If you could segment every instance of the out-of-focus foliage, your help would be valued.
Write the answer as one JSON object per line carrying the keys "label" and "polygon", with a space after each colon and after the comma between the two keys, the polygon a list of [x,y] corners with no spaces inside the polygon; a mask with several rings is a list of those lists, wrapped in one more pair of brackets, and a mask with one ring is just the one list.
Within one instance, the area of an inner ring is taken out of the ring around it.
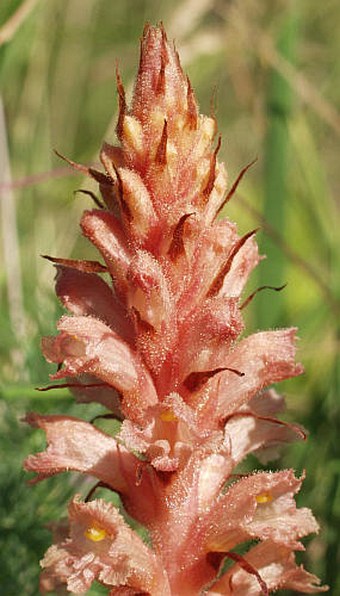
{"label": "out-of-focus foliage", "polygon": [[[29,409],[47,412],[75,412],[66,394],[35,394],[32,387],[48,383],[50,368],[42,359],[39,348],[40,336],[52,333],[61,310],[53,294],[53,267],[38,254],[90,257],[90,247],[79,237],[78,222],[81,209],[91,205],[87,197],[72,194],[78,188],[94,189],[90,182],[74,175],[53,153],[53,147],[77,162],[96,163],[102,139],[113,141],[116,110],[115,77],[116,60],[128,91],[138,62],[138,41],[145,21],[163,21],[170,37],[174,38],[204,113],[215,110],[223,142],[220,155],[226,160],[231,182],[243,166],[258,155],[258,162],[251,170],[228,209],[243,232],[260,225],[259,241],[268,258],[261,265],[248,292],[263,284],[279,285],[287,281],[287,288],[279,294],[264,291],[257,295],[245,313],[249,332],[258,328],[292,324],[299,326],[300,354],[307,374],[283,386],[289,406],[288,419],[300,422],[311,432],[307,442],[287,449],[278,465],[308,471],[301,502],[313,509],[322,526],[322,533],[310,542],[305,564],[331,586],[331,594],[339,593],[340,458],[337,430],[339,423],[339,363],[340,277],[339,205],[336,191],[339,184],[338,150],[340,131],[340,75],[339,48],[340,4],[334,0],[303,0],[297,2],[286,0],[187,0],[168,2],[156,0],[1,0],[0,11],[0,90],[5,113],[0,130],[0,185],[2,225],[1,248],[1,373],[0,430],[1,442],[0,561],[1,588],[4,595],[37,595],[38,561],[51,540],[44,524],[59,517],[70,494],[84,488],[76,477],[60,477],[33,488],[26,486],[20,463],[26,454],[42,447],[42,437],[21,424],[20,417]],[[20,23],[18,9],[26,6],[27,12]],[[90,594],[101,594],[100,586]]]}

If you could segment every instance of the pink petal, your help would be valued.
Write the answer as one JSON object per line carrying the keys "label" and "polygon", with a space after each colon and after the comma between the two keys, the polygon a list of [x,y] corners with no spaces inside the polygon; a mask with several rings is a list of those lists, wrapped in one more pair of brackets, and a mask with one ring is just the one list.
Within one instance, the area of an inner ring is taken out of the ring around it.
{"label": "pink petal", "polygon": [[58,325],[61,334],[55,338],[45,338],[43,345],[45,357],[52,362],[64,362],[64,367],[51,378],[59,379],[68,376],[76,376],[80,374],[92,374],[120,391],[125,399],[123,406],[129,409],[131,417],[138,420],[142,415],[143,410],[150,405],[157,403],[158,399],[150,376],[136,353],[108,327],[103,323],[91,317],[62,317]]}
{"label": "pink petal", "polygon": [[[309,573],[301,566],[296,565],[295,558],[291,550],[269,541],[258,544],[243,556],[259,573],[270,591],[275,591],[278,589],[292,590],[305,593],[318,593],[327,591],[327,586],[319,586],[320,582],[317,577]],[[213,586],[207,593],[207,596],[229,595],[236,594],[239,596],[261,596],[262,592],[258,582],[255,578],[237,565],[233,565]]]}
{"label": "pink petal", "polygon": [[284,401],[274,390],[269,390],[252,399],[249,403],[249,407],[244,406],[230,417],[225,426],[225,430],[230,438],[231,448],[231,454],[235,464],[239,463],[248,453],[255,453],[262,463],[274,460],[278,455],[277,449],[281,444],[304,438],[305,434],[302,428],[297,425],[282,423],[273,416],[277,411],[282,409]]}
{"label": "pink petal", "polygon": [[169,576],[173,594],[200,594],[204,587],[214,579],[217,571],[216,567],[208,560],[206,546],[201,524],[201,518],[205,519],[205,515],[211,498],[213,500],[220,491],[232,467],[225,456],[225,447],[221,440],[202,446],[192,453],[187,464],[179,474],[172,474],[164,486],[164,494],[160,496],[160,509],[157,522],[157,531],[153,533],[155,549],[162,557]]}
{"label": "pink petal", "polygon": [[38,473],[35,482],[64,471],[77,471],[91,475],[111,487],[118,492],[127,492],[127,486],[124,476],[124,468],[138,465],[138,461],[128,452],[123,448],[118,448],[115,439],[107,435],[89,423],[75,418],[62,416],[42,416],[31,413],[26,416],[26,421],[33,426],[43,429],[46,433],[48,447],[46,451],[30,456],[25,460],[25,470]]}
{"label": "pink petal", "polygon": [[59,416],[42,416],[32,413],[27,415],[26,420],[29,424],[41,428],[46,432],[48,447],[46,451],[29,456],[25,462],[25,470],[38,473],[33,482],[37,482],[58,473],[66,471],[76,471],[93,476],[106,485],[121,494],[126,510],[142,523],[153,518],[156,505],[154,492],[153,481],[149,474],[143,473],[143,464],[130,452],[123,447],[117,444],[116,440],[99,430],[91,424],[75,418]]}
{"label": "pink petal", "polygon": [[178,376],[183,379],[192,372],[196,371],[213,369],[224,365],[229,355],[231,346],[243,329],[243,325],[238,305],[238,300],[234,298],[228,300],[220,297],[216,297],[207,300],[182,323],[179,334],[178,343],[178,348],[181,352],[180,367]]}
{"label": "pink petal", "polygon": [[258,473],[241,479],[233,485],[221,496],[206,522],[209,526],[208,549],[214,551],[229,551],[240,542],[250,538],[269,539],[290,549],[303,549],[298,539],[310,533],[318,531],[318,525],[308,509],[297,509],[293,496],[300,488],[302,480],[295,478],[292,469],[275,473]]}
{"label": "pink petal", "polygon": [[133,332],[132,326],[127,317],[127,313],[110,288],[98,275],[79,271],[66,267],[58,267],[58,271],[56,285],[56,291],[59,298],[67,309],[75,315],[80,316],[90,315],[100,319],[107,324],[124,339],[131,339]]}
{"label": "pink petal", "polygon": [[119,173],[121,180],[124,200],[128,207],[130,215],[130,224],[132,233],[138,241],[143,239],[149,234],[151,229],[155,226],[157,219],[150,195],[141,177],[134,171],[124,168],[119,168]]}
{"label": "pink petal", "polygon": [[226,276],[220,293],[224,296],[231,296],[240,297],[246,283],[252,271],[258,264],[260,260],[258,252],[258,247],[254,239],[250,237],[247,241],[236,255],[234,259],[230,270]]}
{"label": "pink petal", "polygon": [[131,263],[127,274],[131,285],[129,290],[127,299],[129,307],[135,309],[139,313],[141,320],[151,326],[158,331],[162,330],[167,324],[172,313],[172,302],[167,280],[163,271],[162,267],[154,257],[146,251],[138,250]]}
{"label": "pink petal", "polygon": [[261,332],[248,337],[239,343],[226,361],[225,366],[233,368],[243,373],[243,377],[225,373],[220,383],[220,390],[219,412],[221,416],[227,416],[236,410],[262,389],[273,383],[301,374],[303,370],[302,365],[294,363],[295,351],[295,328],[273,331]]}
{"label": "pink petal", "polygon": [[[179,312],[184,319],[193,308],[205,299],[215,279],[219,273],[227,259],[234,244],[238,238],[235,225],[225,219],[208,228],[196,230],[196,235],[199,230],[199,237],[193,242],[194,252],[190,259],[190,266],[188,278],[187,287],[184,285],[182,296],[178,305]],[[194,228],[194,222],[191,222],[191,227]],[[202,228],[197,223],[195,227]]]}
{"label": "pink petal", "polygon": [[127,269],[130,261],[130,254],[122,228],[119,222],[112,213],[100,210],[95,210],[91,211],[85,211],[81,221],[81,226],[84,234],[98,249],[102,254],[113,277],[118,286],[119,290],[123,290],[126,286],[125,278]]}

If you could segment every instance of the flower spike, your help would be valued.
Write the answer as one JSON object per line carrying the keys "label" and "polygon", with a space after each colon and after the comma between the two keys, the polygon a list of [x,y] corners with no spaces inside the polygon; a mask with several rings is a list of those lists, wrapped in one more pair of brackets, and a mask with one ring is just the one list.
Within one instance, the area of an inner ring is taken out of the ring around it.
{"label": "flower spike", "polygon": [[[82,215],[81,230],[102,256],[99,262],[47,257],[57,268],[56,293],[67,313],[58,321],[58,335],[42,340],[45,358],[59,367],[51,378],[63,384],[42,388],[69,387],[79,401],[97,401],[105,409],[89,422],[66,416],[27,415],[27,423],[46,431],[47,449],[26,459],[25,469],[36,474],[33,483],[65,471],[77,471],[92,479],[91,491],[70,501],[68,529],[61,530],[42,561],[41,592],[63,589],[74,594],[86,594],[94,580],[100,582],[110,596],[190,596],[211,595],[266,596],[282,588],[304,593],[324,592],[317,579],[295,563],[295,552],[304,549],[301,539],[319,528],[310,510],[297,507],[294,498],[304,478],[296,478],[292,470],[239,474],[236,467],[250,452],[264,462],[275,459],[279,445],[306,437],[305,430],[278,418],[285,403],[270,385],[298,375],[304,370],[295,360],[295,328],[244,334],[243,310],[257,292],[242,300],[241,296],[250,274],[260,261],[254,230],[241,235],[228,219],[216,220],[252,163],[243,169],[228,193],[226,169],[219,159],[220,142],[214,117],[200,116],[191,83],[183,71],[174,45],[168,41],[163,25],[156,27],[146,24],[142,37],[140,62],[132,100],[129,106],[118,69],[117,80],[119,112],[116,130],[119,146],[103,143],[100,154],[103,172],[65,160],[97,182],[103,199]],[[95,426],[101,418],[115,419],[115,435],[103,431]],[[127,523],[133,519],[144,527],[147,542]],[[122,504],[120,512],[110,501],[110,491],[118,493]],[[96,497],[96,489],[107,488],[107,501]],[[222,563],[228,558],[231,565],[225,570]]]}

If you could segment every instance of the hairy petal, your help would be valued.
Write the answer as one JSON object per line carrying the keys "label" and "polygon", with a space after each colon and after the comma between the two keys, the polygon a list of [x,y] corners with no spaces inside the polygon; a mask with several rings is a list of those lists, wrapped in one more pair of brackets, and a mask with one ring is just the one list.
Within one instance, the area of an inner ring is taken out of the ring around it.
{"label": "hairy petal", "polygon": [[[319,579],[305,570],[302,565],[298,566],[296,564],[294,554],[289,548],[274,543],[270,541],[266,541],[255,546],[244,556],[245,560],[257,570],[270,591],[275,591],[279,589],[291,590],[306,593],[318,593],[327,591],[328,587],[326,586],[321,587]],[[233,565],[213,586],[207,593],[207,596],[231,595],[236,594],[239,596],[262,596],[261,588],[256,578],[237,565]]]}
{"label": "hairy petal", "polygon": [[225,365],[245,373],[243,377],[230,376],[221,379],[220,389],[219,412],[221,416],[227,416],[236,410],[262,389],[273,383],[301,374],[303,370],[302,366],[294,362],[295,352],[295,328],[261,332],[250,336],[240,342],[230,354]]}
{"label": "hairy petal", "polygon": [[112,275],[118,290],[123,291],[126,287],[126,272],[131,258],[123,231],[119,222],[112,213],[95,210],[91,211],[85,211],[81,221],[81,224],[84,235],[89,238],[102,254]]}
{"label": "hairy petal", "polygon": [[124,398],[122,407],[131,410],[130,415],[138,419],[142,414],[144,408],[157,402],[157,398],[151,378],[137,354],[113,331],[103,323],[91,317],[64,317],[59,321],[58,328],[62,333],[55,338],[45,338],[43,345],[45,357],[50,361],[64,364],[63,368],[51,378],[55,379],[82,374],[91,374],[101,379],[121,392]]}
{"label": "hairy petal", "polygon": [[66,267],[58,266],[58,270],[56,284],[56,292],[63,305],[73,314],[79,316],[85,316],[89,315],[98,318],[107,324],[124,339],[131,339],[133,335],[133,331],[131,323],[128,318],[127,312],[108,285],[97,275],[76,270]]}
{"label": "hairy petal", "polygon": [[109,587],[128,587],[136,592],[151,593],[157,596],[166,596],[170,594],[165,574],[157,557],[129,527],[113,505],[100,499],[87,503],[81,502],[77,496],[71,503],[69,507],[70,531],[69,538],[49,549],[41,563],[44,570],[45,581],[49,578],[53,581],[54,576],[60,579],[67,585],[68,590],[76,594],[84,594],[89,588],[95,579]]}
{"label": "hairy petal", "polygon": [[156,223],[157,218],[155,212],[149,193],[143,182],[142,178],[136,173],[130,170],[124,168],[120,168],[119,173],[121,180],[124,200],[128,206],[130,214],[130,222],[131,230],[137,241],[142,241]]}
{"label": "hairy petal", "polygon": [[178,376],[183,379],[193,371],[215,369],[224,365],[229,355],[231,347],[243,329],[243,325],[236,298],[226,299],[215,297],[204,301],[200,309],[195,310],[182,324],[178,340],[178,348],[181,353]]}
{"label": "hairy petal", "polygon": [[286,443],[305,438],[305,431],[299,426],[282,422],[274,416],[276,413],[282,410],[284,406],[284,400],[272,389],[261,393],[250,400],[249,404],[242,407],[231,415],[226,421],[225,430],[230,439],[231,450],[231,454],[235,464],[239,463],[248,453],[254,453],[263,464],[278,457],[278,447]]}
{"label": "hairy petal", "polygon": [[296,479],[291,469],[282,472],[270,473],[264,472],[251,475],[241,479],[229,488],[220,498],[210,513],[206,522],[209,526],[207,546],[209,550],[222,552],[230,550],[240,542],[250,538],[258,538],[262,540],[270,540],[294,550],[304,549],[298,539],[310,533],[318,531],[318,525],[308,509],[297,509],[293,496],[300,488],[303,479]]}
{"label": "hairy petal", "polygon": [[53,415],[49,416],[42,416],[31,413],[26,416],[26,422],[45,431],[48,445],[48,450],[28,457],[24,464],[26,470],[36,472],[38,475],[35,482],[64,471],[72,470],[92,475],[118,492],[126,492],[127,488],[123,470],[132,466],[137,466],[138,462],[134,456],[122,447],[118,447],[115,439],[99,430],[90,423],[71,417]]}
{"label": "hairy petal", "polygon": [[42,416],[32,413],[27,415],[26,421],[33,426],[43,429],[46,433],[48,446],[47,450],[28,457],[24,465],[27,471],[35,472],[38,476],[32,481],[34,483],[64,471],[77,471],[94,477],[104,484],[120,494],[127,511],[142,523],[150,520],[157,510],[157,504],[152,477],[147,473],[143,473],[142,463],[130,452],[122,446],[118,444],[114,438],[102,432],[91,424],[75,418],[60,416]]}
{"label": "hairy petal", "polygon": [[128,293],[128,306],[137,310],[142,321],[145,322],[158,331],[164,328],[168,322],[172,311],[172,303],[167,281],[162,268],[155,258],[146,251],[139,250],[132,261],[128,271],[128,275],[131,286]]}
{"label": "hairy petal", "polygon": [[225,296],[231,296],[240,297],[246,283],[251,272],[258,264],[260,260],[257,244],[253,238],[250,238],[242,247],[233,260],[230,270],[225,278],[221,291],[221,294]]}

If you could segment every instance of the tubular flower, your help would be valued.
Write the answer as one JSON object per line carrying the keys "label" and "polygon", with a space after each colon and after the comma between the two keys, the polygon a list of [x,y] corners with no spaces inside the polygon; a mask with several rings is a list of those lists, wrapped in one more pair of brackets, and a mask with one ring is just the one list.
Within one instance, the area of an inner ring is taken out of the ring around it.
{"label": "tubular flower", "polygon": [[[127,104],[121,77],[117,74],[119,109],[117,132],[119,146],[103,145],[100,156],[104,171],[69,163],[97,180],[103,201],[102,206],[84,213],[81,222],[82,233],[97,247],[103,262],[50,258],[57,267],[56,293],[69,314],[62,317],[58,325],[59,335],[43,339],[43,352],[48,361],[59,364],[53,379],[69,386],[80,401],[97,401],[122,423],[117,435],[104,433],[92,423],[69,417],[29,414],[26,421],[46,431],[47,451],[27,457],[25,468],[36,473],[35,482],[68,469],[92,476],[99,485],[120,494],[123,511],[147,529],[151,544],[147,546],[111,504],[95,497],[95,486],[84,502],[77,496],[69,506],[69,528],[47,552],[42,562],[41,588],[44,592],[63,586],[72,593],[85,593],[94,580],[103,584],[111,595],[196,596],[200,594],[265,595],[281,587],[307,593],[322,592],[318,579],[295,564],[294,551],[304,549],[300,539],[319,528],[309,509],[297,509],[294,498],[302,482],[291,471],[261,472],[243,476],[234,473],[235,467],[251,452],[265,461],[273,459],[279,444],[306,437],[302,428],[285,423],[277,417],[284,403],[270,385],[302,373],[302,366],[295,363],[295,329],[268,330],[238,339],[244,331],[241,296],[248,277],[259,261],[255,230],[239,237],[235,224],[217,217],[237,187],[228,192],[225,166],[217,160],[220,146],[214,117],[200,116],[192,88],[163,29],[146,26],[142,37],[140,64],[131,105]],[[235,548],[250,541],[252,546],[241,556]]]}

